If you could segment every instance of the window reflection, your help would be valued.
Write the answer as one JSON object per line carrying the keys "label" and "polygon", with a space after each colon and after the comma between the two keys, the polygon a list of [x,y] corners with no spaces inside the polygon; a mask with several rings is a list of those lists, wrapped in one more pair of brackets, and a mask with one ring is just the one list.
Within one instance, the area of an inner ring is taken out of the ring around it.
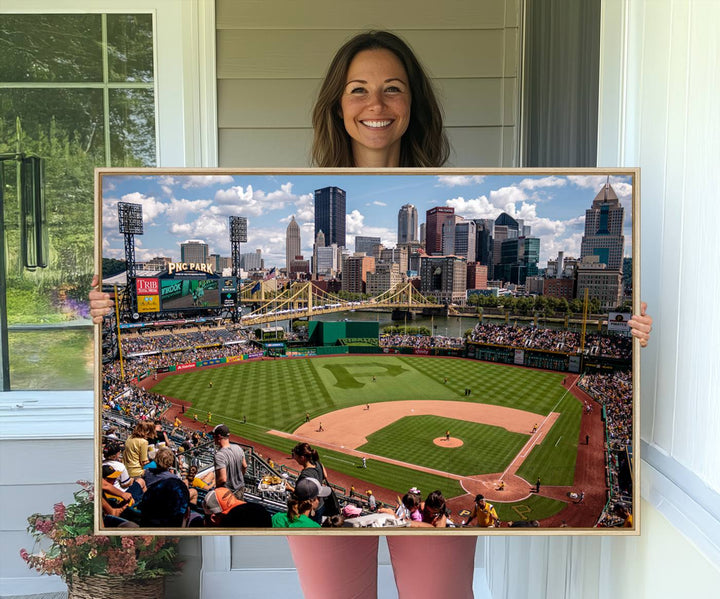
{"label": "window reflection", "polygon": [[156,152],[152,15],[27,15],[4,15],[0,22],[0,46],[3,56],[0,66],[0,153],[11,154],[19,151],[45,159],[45,192],[50,250],[48,268],[28,272],[20,262],[20,237],[14,160],[1,163],[4,175],[3,204],[9,353],[11,389],[88,389],[92,387],[92,332],[86,300],[93,272],[94,226],[93,168],[100,166],[155,166]]}

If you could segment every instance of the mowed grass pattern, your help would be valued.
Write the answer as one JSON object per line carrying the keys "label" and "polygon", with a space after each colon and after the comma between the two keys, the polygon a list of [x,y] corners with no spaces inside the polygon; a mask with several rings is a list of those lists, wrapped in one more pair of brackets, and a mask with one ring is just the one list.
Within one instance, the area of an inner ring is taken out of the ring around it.
{"label": "mowed grass pattern", "polygon": [[[404,417],[369,436],[368,443],[357,449],[362,451],[391,458],[458,475],[465,476],[502,472],[527,441],[530,435],[509,432],[503,428],[437,416],[420,415]],[[446,430],[451,431],[451,436],[464,441],[462,446],[453,448],[435,444],[433,440],[444,435]]]}
{"label": "mowed grass pattern", "polygon": [[[291,432],[304,422],[306,411],[313,418],[342,408],[376,402],[406,400],[450,400],[506,406],[546,416],[566,393],[561,384],[564,374],[525,369],[470,360],[409,356],[390,356],[372,355],[250,361],[172,375],[157,383],[152,391],[194,403],[188,414],[197,413],[202,422],[211,411],[213,424],[225,421],[234,432],[250,440],[286,451],[292,443],[267,433],[271,428]],[[366,481],[371,485],[383,486],[402,493],[414,485],[424,489],[441,488],[451,497],[463,491],[455,481],[372,460],[368,460],[368,470],[360,469],[354,460],[341,452],[323,452],[329,458],[326,466]],[[551,474],[540,474],[546,484],[571,484],[577,443],[579,419],[572,416],[563,424],[562,439],[558,446],[566,455],[560,460],[558,452],[553,451],[553,460],[562,465],[558,479],[570,478],[570,483],[553,482]],[[426,432],[416,431],[430,447],[432,438],[443,434],[448,427],[454,436],[459,436],[465,424],[475,429],[464,441],[472,443],[475,436],[484,447],[483,437],[491,433],[475,424],[455,421],[449,426],[430,420]],[[504,430],[503,440],[497,440],[499,453],[509,455],[506,464],[492,466],[492,471],[502,471],[516,452],[517,441]],[[400,459],[397,452],[402,451],[403,436],[390,437],[383,451],[371,451]],[[425,465],[454,472],[453,457],[445,467],[438,456],[429,456]],[[580,403],[570,397],[560,405],[572,414],[581,414]],[[546,458],[533,452],[530,470],[534,473]],[[476,456],[477,467],[460,466],[470,474],[479,474],[483,468],[480,456]],[[464,396],[465,387],[473,390],[470,396]],[[248,424],[240,424],[244,416]]]}
{"label": "mowed grass pattern", "polygon": [[577,450],[582,414],[582,406],[578,400],[568,393],[562,400],[556,410],[561,414],[540,445],[535,446],[518,470],[517,474],[533,484],[539,476],[543,484],[552,485],[572,485],[574,480]]}

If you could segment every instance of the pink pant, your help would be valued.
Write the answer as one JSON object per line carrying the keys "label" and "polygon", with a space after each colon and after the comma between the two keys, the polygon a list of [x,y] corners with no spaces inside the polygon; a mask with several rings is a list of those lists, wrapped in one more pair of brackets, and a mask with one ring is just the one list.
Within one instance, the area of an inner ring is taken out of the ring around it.
{"label": "pink pant", "polygon": [[[378,537],[362,536],[305,536],[287,537],[300,580],[305,599],[375,599],[377,595],[377,567]],[[449,598],[458,599],[473,599],[472,585],[476,536],[412,536],[392,536],[387,538],[399,599]]]}

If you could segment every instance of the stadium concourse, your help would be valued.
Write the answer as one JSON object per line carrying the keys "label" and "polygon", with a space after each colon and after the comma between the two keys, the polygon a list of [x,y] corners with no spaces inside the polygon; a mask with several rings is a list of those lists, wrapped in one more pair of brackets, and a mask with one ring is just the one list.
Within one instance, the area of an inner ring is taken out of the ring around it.
{"label": "stadium concourse", "polygon": [[[233,326],[175,326],[123,338],[124,367],[122,380],[116,359],[105,362],[103,369],[103,451],[107,455],[108,443],[128,442],[131,448],[139,444],[138,424],[157,420],[155,440],[150,433],[146,445],[161,445],[160,428],[166,435],[166,445],[173,457],[166,476],[157,462],[150,465],[161,474],[160,481],[172,477],[184,483],[162,493],[154,493],[150,502],[144,493],[155,483],[127,485],[127,475],[118,467],[119,475],[104,469],[107,476],[103,505],[107,526],[157,525],[158,497],[168,505],[167,526],[182,526],[190,514],[193,526],[269,526],[266,516],[285,509],[284,482],[292,484],[298,473],[286,453],[234,435],[230,439],[240,444],[248,457],[245,501],[263,508],[254,511],[247,509],[222,523],[222,518],[204,506],[204,500],[213,487],[215,448],[210,435],[213,423],[189,414],[190,403],[153,394],[147,389],[163,378],[172,375],[161,371],[173,365],[247,353],[254,344],[253,334]],[[566,503],[566,509],[542,521],[542,526],[587,526],[588,514],[593,514],[599,526],[619,526],[626,522],[617,513],[632,503],[632,487],[627,475],[630,461],[632,400],[630,372],[617,369],[607,374],[567,374],[562,385],[584,405],[573,489],[543,485],[537,494]],[[579,338],[576,333],[536,328],[478,324],[467,339],[410,335],[381,336],[380,347],[396,349],[461,349],[468,343],[561,352],[567,355],[579,352]],[[475,493],[483,493],[490,501],[505,502],[526,498],[534,494],[535,481],[526,481],[514,475],[519,464],[514,464],[498,477],[467,477],[462,483],[468,494],[447,500],[454,515],[472,509]],[[329,477],[343,504],[357,505],[363,515],[373,511],[365,490],[369,483],[343,473],[329,470]],[[590,334],[586,340],[586,355],[626,361],[632,354],[629,340]],[[374,500],[393,509],[398,508],[398,491],[373,487]],[[122,466],[129,470],[133,457],[127,443],[122,453]],[[546,429],[541,426],[534,438],[540,442]],[[187,505],[182,518],[177,517],[187,495]],[[154,519],[143,518],[143,508],[154,515]],[[526,519],[522,511],[517,511],[517,519]],[[114,498],[111,486],[120,492]],[[322,440],[313,444],[322,449]]]}

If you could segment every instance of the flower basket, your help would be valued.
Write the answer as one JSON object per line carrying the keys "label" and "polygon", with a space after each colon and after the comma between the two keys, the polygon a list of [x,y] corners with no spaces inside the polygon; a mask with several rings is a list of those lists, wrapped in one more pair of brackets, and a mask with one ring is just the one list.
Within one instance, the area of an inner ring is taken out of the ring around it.
{"label": "flower basket", "polygon": [[136,579],[117,576],[91,576],[84,578],[76,578],[68,583],[68,599],[117,599],[121,597],[130,597],[134,599],[163,599],[164,595],[165,577],[149,579]]}
{"label": "flower basket", "polygon": [[122,599],[127,597],[133,599],[163,599],[165,577],[181,571],[182,565],[178,557],[178,539],[160,536],[106,536],[93,534],[94,511],[93,506],[94,493],[92,484],[85,481],[77,481],[82,488],[74,493],[75,502],[65,505],[61,503],[55,504],[52,514],[33,514],[28,517],[28,531],[36,541],[32,553],[24,549],[19,550],[21,557],[29,566],[42,574],[59,575],[67,582],[69,599]]}

